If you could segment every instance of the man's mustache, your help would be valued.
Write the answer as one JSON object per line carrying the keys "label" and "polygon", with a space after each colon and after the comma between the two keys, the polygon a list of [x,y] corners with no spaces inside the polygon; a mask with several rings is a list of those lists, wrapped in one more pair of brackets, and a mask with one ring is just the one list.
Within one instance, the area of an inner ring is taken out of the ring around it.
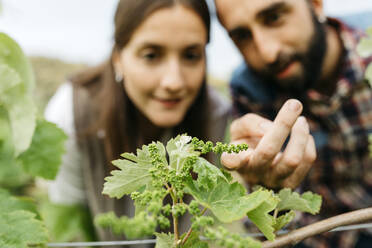
{"label": "man's mustache", "polygon": [[261,70],[260,69],[260,74],[267,75],[276,75],[282,71],[286,68],[292,63],[296,61],[300,61],[301,63],[301,56],[298,54],[292,54],[290,55],[284,54],[280,55],[279,55],[277,60],[273,63],[269,64]]}

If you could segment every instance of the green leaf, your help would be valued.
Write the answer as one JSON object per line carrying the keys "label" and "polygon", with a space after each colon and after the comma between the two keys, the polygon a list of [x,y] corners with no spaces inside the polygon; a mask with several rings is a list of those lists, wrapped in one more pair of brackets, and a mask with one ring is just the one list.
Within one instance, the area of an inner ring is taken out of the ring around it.
{"label": "green leaf", "polygon": [[112,197],[120,198],[131,193],[139,190],[143,185],[148,185],[151,181],[151,175],[148,170],[151,166],[151,164],[134,163],[127,160],[116,160],[111,162],[120,169],[111,172],[112,176],[105,178],[106,182],[104,184],[103,194],[106,194]]}
{"label": "green leaf", "polygon": [[366,32],[368,36],[369,37],[365,37],[361,39],[357,47],[357,52],[363,57],[368,57],[372,55],[372,27],[369,27],[366,31]]}
{"label": "green leaf", "polygon": [[296,210],[306,212],[313,214],[315,214],[319,212],[321,207],[322,199],[320,195],[314,194],[310,192],[305,193],[300,196],[297,192],[293,192],[289,189],[282,189],[279,193],[278,195],[280,199],[280,201],[277,207],[278,211],[287,210]]}
{"label": "green leaf", "polygon": [[372,40],[371,38],[367,39],[368,38],[362,38],[360,42],[357,47],[357,52],[363,57],[367,57],[372,55]]}
{"label": "green leaf", "polygon": [[39,219],[39,217],[35,203],[31,198],[23,197],[15,197],[11,195],[10,194],[10,193],[3,189],[0,189],[0,203],[1,201],[0,208],[0,213],[9,213],[18,210],[23,210],[31,212],[35,214]]}
{"label": "green leaf", "polygon": [[[152,168],[152,160],[148,146],[143,146],[142,149],[137,149],[137,156],[130,153],[126,153],[122,154],[123,159],[116,160],[112,162],[112,163],[121,170],[115,170],[111,172],[112,176],[104,178],[106,181],[104,185],[103,194],[107,194],[111,197],[121,198],[123,195],[130,194],[141,189],[144,190],[151,186],[151,182],[152,178],[151,174],[149,173],[149,169]],[[167,164],[165,150],[164,145],[157,141],[156,145],[159,151],[159,154],[162,160]]]}
{"label": "green leaf", "polygon": [[45,244],[48,242],[48,237],[47,232],[42,222],[35,218],[36,215],[33,213],[21,210],[17,210],[9,213],[0,213],[0,241],[1,247],[12,248],[29,248],[29,246],[35,246]]}
{"label": "green leaf", "polygon": [[197,173],[198,177],[197,176],[197,180],[200,186],[205,186],[206,189],[212,189],[212,187],[216,184],[218,176],[219,177],[223,179],[225,179],[228,183],[228,179],[227,179],[222,171],[214,165],[208,162],[206,159],[199,157],[196,162],[193,166],[193,172]]}
{"label": "green leaf", "polygon": [[67,205],[55,204],[47,202],[43,202],[41,209],[41,214],[43,217],[46,226],[49,231],[53,241],[62,242],[68,242],[80,240],[89,241],[93,241],[95,237],[93,224],[91,219],[91,215],[86,207],[78,205]]}
{"label": "green leaf", "polygon": [[4,95],[7,91],[18,85],[22,83],[21,79],[19,75],[14,69],[10,67],[6,64],[0,64],[0,76],[2,84],[1,82],[0,86],[0,95]]}
{"label": "green leaf", "polygon": [[187,187],[185,188],[185,192],[190,194],[202,205],[210,209],[213,213],[221,222],[228,223],[242,218],[249,212],[261,205],[266,200],[273,197],[271,192],[267,190],[260,190],[248,195],[247,195],[244,187],[240,184],[236,182],[231,184],[221,177],[217,177],[217,181],[209,190],[205,190],[206,186],[197,181],[190,179],[187,183]]}
{"label": "green leaf", "polygon": [[170,233],[169,234],[161,233],[155,233],[155,234],[157,238],[156,244],[155,248],[175,248],[174,241],[174,235]]}
{"label": "green leaf", "polygon": [[[201,241],[199,236],[200,236],[198,232],[193,231],[189,237],[186,242],[182,247],[183,248],[209,248],[208,243]],[[185,236],[184,234],[183,236]]]}
{"label": "green leaf", "polygon": [[277,231],[281,229],[286,225],[291,222],[294,218],[295,216],[295,212],[292,210],[288,212],[275,219],[274,224],[273,226],[275,231]]}
{"label": "green leaf", "polygon": [[262,204],[247,214],[248,218],[256,225],[265,236],[267,239],[271,241],[275,239],[274,229],[273,224],[274,226],[274,218],[269,213],[275,209],[279,201],[279,199],[275,197],[271,197],[267,199],[262,203]]}
{"label": "green leaf", "polygon": [[0,32],[0,64],[5,64],[14,69],[18,73],[22,80],[23,87],[27,94],[32,94],[32,90],[34,89],[35,83],[34,75],[32,69],[31,65],[27,58],[18,44],[11,38],[5,34]]}
{"label": "green leaf", "polygon": [[3,105],[7,111],[10,122],[12,137],[12,142],[15,148],[15,154],[16,156],[27,149],[29,147],[36,124],[36,107],[31,97],[34,84],[34,78],[30,64],[20,48],[11,38],[3,33],[0,33],[0,85],[2,85],[0,91],[0,105]]}
{"label": "green leaf", "polygon": [[45,120],[38,120],[37,125],[32,141],[31,145],[28,150],[27,150],[18,157],[18,160],[25,170],[25,171],[34,176],[38,176],[47,179],[51,180],[55,178],[62,160],[62,156],[65,151],[64,143],[67,138],[66,134],[59,128],[56,125]]}
{"label": "green leaf", "polygon": [[11,129],[8,117],[7,112],[4,108],[0,106],[0,186],[7,188],[13,188],[18,187],[23,185],[30,179],[28,175],[26,175],[21,167],[15,160],[15,154],[13,145],[12,140]]}
{"label": "green leaf", "polygon": [[175,138],[170,140],[167,144],[166,149],[169,155],[169,165],[177,171],[181,171],[183,167],[184,163],[187,159],[189,157],[195,156],[199,156],[200,152],[194,151],[193,144],[190,144],[191,138],[190,136],[184,135],[179,135]]}

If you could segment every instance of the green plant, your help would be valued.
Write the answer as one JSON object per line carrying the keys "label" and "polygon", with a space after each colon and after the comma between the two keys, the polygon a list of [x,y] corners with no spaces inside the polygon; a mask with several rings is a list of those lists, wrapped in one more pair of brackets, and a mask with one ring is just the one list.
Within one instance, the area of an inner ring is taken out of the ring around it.
{"label": "green plant", "polygon": [[39,214],[34,200],[15,196],[9,192],[19,192],[21,188],[32,182],[33,177],[37,176],[47,179],[52,179],[56,176],[64,149],[64,142],[67,136],[56,125],[48,122],[38,115],[32,96],[32,92],[34,88],[34,78],[31,66],[17,43],[4,33],[0,33],[0,247],[14,248],[35,247],[41,247],[49,241],[48,234]]}
{"label": "green plant", "polygon": [[[261,242],[248,237],[244,237],[230,233],[217,223],[229,223],[247,217],[258,227],[268,240],[274,240],[276,232],[291,221],[295,215],[294,209],[315,214],[319,211],[321,203],[321,196],[308,192],[301,195],[286,188],[276,194],[270,190],[259,188],[247,195],[246,189],[232,178],[228,172],[213,165],[200,156],[209,152],[213,152],[219,154],[223,152],[237,152],[247,149],[246,145],[230,145],[218,143],[214,146],[211,142],[204,142],[186,135],[180,135],[170,140],[165,147],[159,142],[150,144],[137,150],[137,155],[126,153],[122,154],[123,159],[112,161],[119,169],[112,172],[112,176],[106,178],[103,193],[116,198],[120,198],[128,194],[135,201],[136,215],[132,219],[125,217],[118,218],[112,213],[104,214],[96,218],[97,224],[104,227],[111,227],[115,233],[124,233],[130,238],[155,234],[157,238],[157,247],[208,247],[208,243],[199,239],[200,234],[206,237],[211,241],[226,247],[261,247]],[[180,234],[178,229],[180,217],[187,213],[191,214],[192,223],[187,233]],[[155,233],[156,226],[165,231],[171,226],[170,219],[173,223],[173,233]],[[189,204],[183,201],[185,195],[190,195],[193,199]],[[163,201],[168,195],[171,199],[171,203],[163,205]]]}

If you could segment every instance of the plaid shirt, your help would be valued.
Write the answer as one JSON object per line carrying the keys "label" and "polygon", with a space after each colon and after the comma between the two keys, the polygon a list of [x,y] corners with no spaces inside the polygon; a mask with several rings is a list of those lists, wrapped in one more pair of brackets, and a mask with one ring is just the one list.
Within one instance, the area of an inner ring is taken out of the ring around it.
{"label": "plaid shirt", "polygon": [[[304,115],[308,120],[311,132],[315,139],[317,150],[317,159],[302,186],[305,191],[310,190],[322,195],[323,201],[321,213],[317,217],[304,214],[299,223],[304,225],[345,212],[372,206],[372,160],[369,155],[368,146],[368,134],[372,134],[372,91],[369,85],[364,79],[364,74],[367,64],[372,61],[372,58],[364,59],[357,54],[356,49],[359,40],[363,34],[334,19],[329,19],[329,23],[337,28],[344,47],[344,54],[340,72],[334,93],[331,97],[323,95],[313,90],[308,90],[301,100],[304,106]],[[281,92],[273,86],[259,81],[246,66],[236,69],[231,82],[231,88],[234,105],[234,113],[236,117],[252,112],[262,115],[270,119],[274,119],[277,112],[286,100],[294,97],[288,92]],[[346,248],[354,247],[360,235],[364,232],[372,240],[372,235],[365,230],[363,231],[351,231],[339,233],[328,233],[307,239],[303,242],[310,247],[329,247]]]}

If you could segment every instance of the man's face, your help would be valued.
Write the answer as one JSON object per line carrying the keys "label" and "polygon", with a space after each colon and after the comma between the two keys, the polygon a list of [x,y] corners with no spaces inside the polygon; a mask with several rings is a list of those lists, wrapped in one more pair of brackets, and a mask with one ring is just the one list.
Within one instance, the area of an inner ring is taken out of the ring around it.
{"label": "man's face", "polygon": [[266,79],[277,83],[279,87],[299,91],[309,88],[319,78],[323,63],[326,46],[325,32],[323,24],[319,23],[311,6],[306,0],[215,0],[218,13],[221,22],[227,30],[230,36],[241,52],[250,68],[262,77]]}

